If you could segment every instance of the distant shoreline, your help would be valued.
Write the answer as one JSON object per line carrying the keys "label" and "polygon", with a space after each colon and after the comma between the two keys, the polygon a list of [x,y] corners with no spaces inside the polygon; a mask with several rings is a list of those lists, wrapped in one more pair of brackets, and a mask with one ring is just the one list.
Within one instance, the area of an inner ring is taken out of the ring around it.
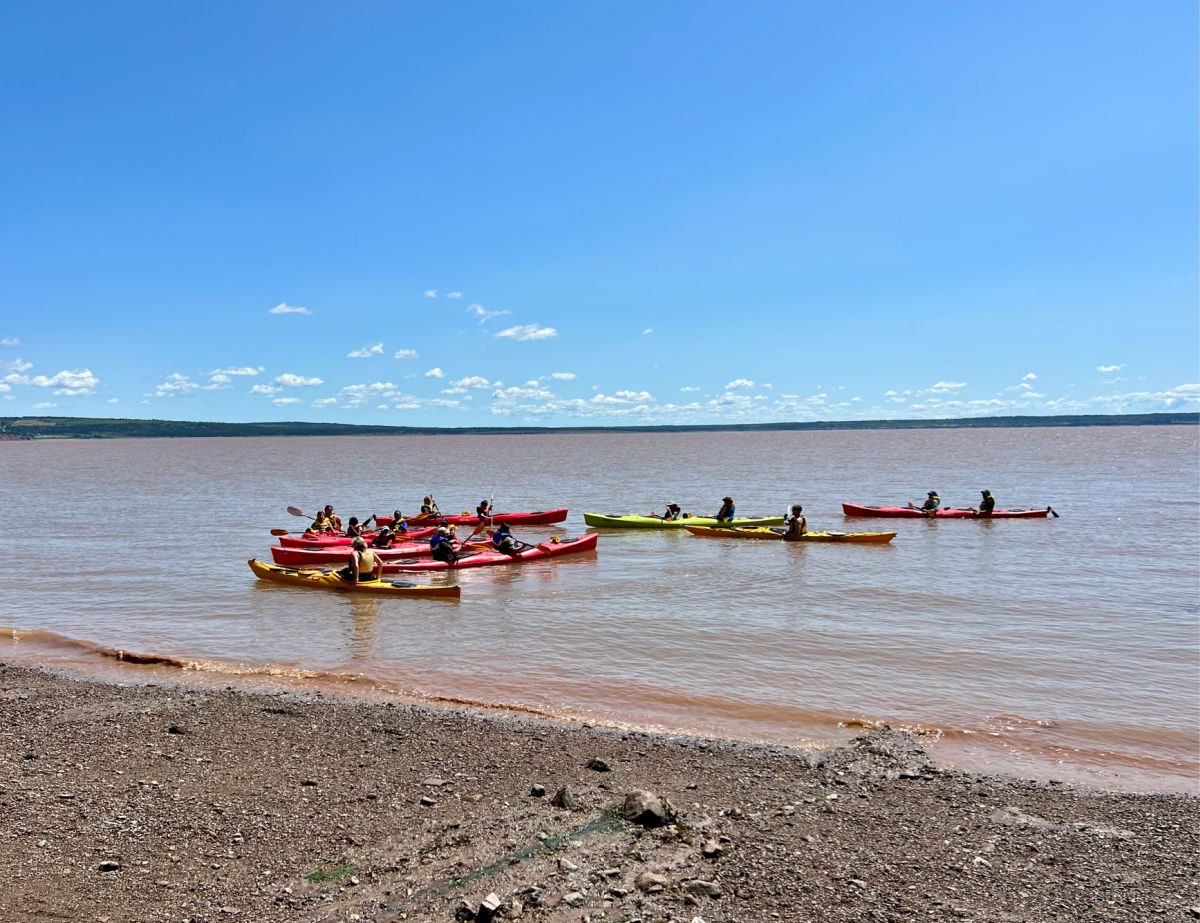
{"label": "distant shoreline", "polygon": [[717,424],[543,427],[533,426],[487,427],[420,427],[299,422],[257,422],[241,423],[101,418],[47,417],[20,417],[0,418],[0,441],[54,439],[221,437],[277,436],[456,435],[510,435],[796,431],[1070,427],[1168,425],[1200,425],[1200,413],[1192,412],[1042,416],[1013,416],[904,420],[866,420]]}
{"label": "distant shoreline", "polygon": [[1068,427],[1168,425],[1200,425],[1200,412],[1042,416],[1015,416],[905,420],[873,420],[715,424],[549,427],[523,426],[501,427],[418,427],[299,422],[260,422],[240,423],[102,418],[28,417],[0,418],[0,441],[40,439],[149,438],[275,436],[450,435],[510,435],[796,431]]}

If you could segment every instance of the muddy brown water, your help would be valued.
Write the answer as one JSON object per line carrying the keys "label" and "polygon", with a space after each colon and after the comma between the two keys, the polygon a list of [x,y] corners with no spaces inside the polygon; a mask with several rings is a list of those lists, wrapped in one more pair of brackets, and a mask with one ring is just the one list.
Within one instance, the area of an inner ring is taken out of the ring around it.
{"label": "muddy brown water", "polygon": [[[189,681],[278,685],[495,705],[587,721],[790,744],[830,743],[880,723],[922,732],[944,764],[1133,790],[1195,790],[1200,763],[1200,515],[1196,426],[985,430],[52,441],[0,443],[0,474],[8,527],[0,537],[0,658],[134,680],[175,674]],[[604,531],[596,553],[541,563],[429,577],[462,584],[462,601],[367,599],[255,582],[245,559],[269,558],[270,528],[298,525],[283,509],[333,503],[342,516],[413,509],[430,489],[456,513],[494,492],[497,509],[570,508],[563,525],[516,530],[521,539],[582,533],[582,511],[647,513],[674,499],[693,512],[711,512],[729,492],[743,515],[780,515],[789,502],[803,502],[812,528],[896,530],[891,546],[793,545],[701,539],[682,533]],[[1055,506],[1061,520],[997,521],[844,520],[840,502],[898,503],[937,489],[949,505],[972,504],[986,486],[1004,507]],[[115,650],[148,655],[149,664],[117,660]]]}

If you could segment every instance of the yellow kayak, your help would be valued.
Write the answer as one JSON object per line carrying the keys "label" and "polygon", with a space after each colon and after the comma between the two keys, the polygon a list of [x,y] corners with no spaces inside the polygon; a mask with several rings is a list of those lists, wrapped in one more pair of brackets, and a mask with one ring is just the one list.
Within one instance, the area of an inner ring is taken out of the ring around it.
{"label": "yellow kayak", "polygon": [[[683,527],[691,534],[702,537],[755,539],[776,540],[784,539],[784,531],[767,528],[726,528],[687,525]],[[882,544],[891,542],[896,532],[808,532],[799,538],[788,539],[791,541],[834,542],[865,543]]]}
{"label": "yellow kayak", "polygon": [[305,571],[269,564],[251,558],[248,562],[250,568],[258,578],[272,582],[344,592],[364,593],[400,597],[439,598],[459,598],[462,589],[457,585],[438,586],[413,584],[401,581],[383,580],[362,581],[357,583],[349,583],[333,572]]}

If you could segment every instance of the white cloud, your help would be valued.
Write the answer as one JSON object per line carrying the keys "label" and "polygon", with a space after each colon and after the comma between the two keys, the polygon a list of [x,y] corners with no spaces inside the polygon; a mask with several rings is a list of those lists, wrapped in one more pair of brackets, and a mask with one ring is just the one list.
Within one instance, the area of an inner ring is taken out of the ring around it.
{"label": "white cloud", "polygon": [[267,384],[256,384],[250,389],[249,394],[254,395],[272,395],[278,393],[283,388]]}
{"label": "white cloud", "polygon": [[34,404],[33,407],[35,409],[49,409],[58,407],[58,404],[51,402],[40,402]]}
{"label": "white cloud", "polygon": [[289,305],[285,302],[277,305],[270,309],[268,313],[275,315],[291,314],[310,315],[313,313],[309,308]]}
{"label": "white cloud", "polygon": [[286,387],[317,386],[323,384],[323,380],[317,377],[309,377],[288,373],[284,373],[275,378],[273,382]]}
{"label": "white cloud", "polygon": [[232,378],[230,376],[220,373],[211,375],[210,380],[210,385],[223,387],[227,386],[232,382]]}
{"label": "white cloud", "polygon": [[198,390],[200,386],[186,375],[177,372],[169,374],[164,381],[156,385],[153,396],[158,397],[171,397],[192,392]]}
{"label": "white cloud", "polygon": [[273,403],[281,406],[298,404],[303,403],[302,399],[293,397],[273,398]]}
{"label": "white cloud", "polygon": [[556,328],[550,327],[540,327],[534,323],[506,328],[493,335],[498,338],[509,338],[521,341],[541,340],[558,336]]}
{"label": "white cloud", "polygon": [[1100,365],[1096,366],[1096,371],[1103,373],[1111,373],[1120,371],[1125,367],[1124,364],[1111,364],[1109,365]]}
{"label": "white cloud", "polygon": [[402,359],[417,358],[419,354],[416,350],[410,349],[399,349],[394,354],[394,359]]}
{"label": "white cloud", "polygon": [[462,299],[462,293],[458,291],[452,291],[447,293],[446,293],[445,297],[449,299]]}
{"label": "white cloud", "polygon": [[265,369],[261,367],[240,367],[222,368],[216,369],[209,373],[212,376],[222,375],[225,376],[255,376],[262,373]]}
{"label": "white cloud", "polygon": [[110,405],[115,405],[119,403],[119,399],[114,397],[107,400],[106,403]]}
{"label": "white cloud", "polygon": [[367,358],[378,355],[382,355],[384,351],[383,343],[379,342],[372,345],[366,346],[348,353],[346,358]]}
{"label": "white cloud", "polygon": [[89,395],[94,393],[94,388],[101,382],[89,369],[63,370],[52,376],[38,375],[28,379],[23,373],[33,366],[18,360],[9,367],[20,368],[20,372],[6,376],[4,381],[15,384],[31,384],[38,387],[55,388],[54,394],[61,396],[70,396]]}
{"label": "white cloud", "polygon": [[7,337],[5,338],[0,338],[0,346],[7,347],[18,347],[21,343],[20,338],[11,338]]}
{"label": "white cloud", "polygon": [[479,323],[483,324],[492,318],[508,315],[512,312],[505,310],[490,310],[479,304],[470,304],[466,310],[470,313],[480,318]]}
{"label": "white cloud", "polygon": [[438,294],[438,290],[435,289],[423,290],[423,296],[429,298],[437,298]]}
{"label": "white cloud", "polygon": [[701,389],[695,386],[684,386],[680,388],[680,391],[686,393],[699,392]]}
{"label": "white cloud", "polygon": [[953,393],[959,389],[966,387],[967,382],[939,381],[921,393],[935,393],[942,394]]}
{"label": "white cloud", "polygon": [[1037,375],[1033,372],[1030,372],[1022,377],[1021,381],[1032,381],[1037,379]]}
{"label": "white cloud", "polygon": [[316,407],[325,407],[332,406],[337,404],[337,397],[328,397],[326,398],[319,399],[312,401],[311,406]]}
{"label": "white cloud", "polygon": [[12,390],[11,385],[0,381],[0,393],[10,392]]}
{"label": "white cloud", "polygon": [[649,335],[654,333],[654,328],[646,328],[642,330],[642,335]]}
{"label": "white cloud", "polygon": [[445,374],[440,367],[434,367],[424,373],[424,377],[439,379],[444,378]]}
{"label": "white cloud", "polygon": [[468,389],[486,389],[500,386],[502,383],[498,381],[493,383],[484,377],[478,376],[469,376],[451,382],[453,388]]}
{"label": "white cloud", "polygon": [[729,390],[745,389],[754,387],[754,381],[742,378],[738,378],[726,384],[724,389]]}
{"label": "white cloud", "polygon": [[575,380],[577,377],[575,373],[571,372],[551,372],[548,377],[553,380],[562,381],[568,381]]}

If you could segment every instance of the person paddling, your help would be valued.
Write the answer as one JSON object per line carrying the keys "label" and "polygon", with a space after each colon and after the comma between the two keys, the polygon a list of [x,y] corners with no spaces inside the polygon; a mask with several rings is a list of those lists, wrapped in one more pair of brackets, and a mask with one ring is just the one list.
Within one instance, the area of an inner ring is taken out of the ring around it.
{"label": "person paddling", "polygon": [[327,504],[324,508],[325,517],[329,524],[331,531],[337,532],[341,532],[343,527],[341,518],[335,515],[333,505]]}
{"label": "person paddling", "polygon": [[305,535],[321,535],[329,533],[332,530],[330,524],[324,512],[319,509],[315,515],[314,520],[305,530]]}
{"label": "person paddling", "polygon": [[673,502],[668,504],[664,513],[660,515],[654,514],[650,514],[655,518],[659,518],[665,521],[675,521],[680,519],[683,514],[679,504]]}
{"label": "person paddling", "polygon": [[800,540],[807,532],[807,522],[802,513],[803,509],[801,504],[793,504],[790,508],[790,514],[785,519],[786,530],[783,536],[785,541],[793,541]]}
{"label": "person paddling", "polygon": [[473,530],[466,540],[468,542],[477,536],[483,534],[493,526],[493,508],[491,499],[487,499],[480,502],[476,509],[476,514],[477,522]]}
{"label": "person paddling", "polygon": [[512,535],[510,526],[506,523],[502,523],[492,534],[492,543],[495,550],[504,554],[515,557],[525,550],[530,547],[527,543],[521,542]]}
{"label": "person paddling", "polygon": [[421,518],[435,518],[441,516],[441,512],[437,504],[432,495],[426,495],[423,499],[419,514]]}
{"label": "person paddling", "polygon": [[728,496],[723,498],[722,505],[715,517],[718,524],[731,524],[735,516],[736,511],[733,499]]}
{"label": "person paddling", "polygon": [[440,526],[430,538],[430,544],[431,556],[434,560],[453,565],[462,556],[454,549],[454,533],[453,526]]}
{"label": "person paddling", "polygon": [[352,554],[350,563],[338,572],[338,576],[350,583],[358,583],[378,580],[382,574],[383,562],[374,552],[367,548],[366,542],[360,537],[356,537],[352,543]]}
{"label": "person paddling", "polygon": [[393,535],[397,537],[404,535],[408,532],[408,524],[400,510],[395,510],[390,525]]}
{"label": "person paddling", "polygon": [[387,549],[392,546],[394,534],[390,526],[383,526],[369,543],[369,547],[373,549]]}
{"label": "person paddling", "polygon": [[365,530],[363,524],[360,523],[357,517],[351,516],[344,533],[346,537],[356,538],[363,536]]}
{"label": "person paddling", "polygon": [[995,508],[995,499],[989,490],[981,490],[982,498],[976,514],[983,516],[990,516]]}

